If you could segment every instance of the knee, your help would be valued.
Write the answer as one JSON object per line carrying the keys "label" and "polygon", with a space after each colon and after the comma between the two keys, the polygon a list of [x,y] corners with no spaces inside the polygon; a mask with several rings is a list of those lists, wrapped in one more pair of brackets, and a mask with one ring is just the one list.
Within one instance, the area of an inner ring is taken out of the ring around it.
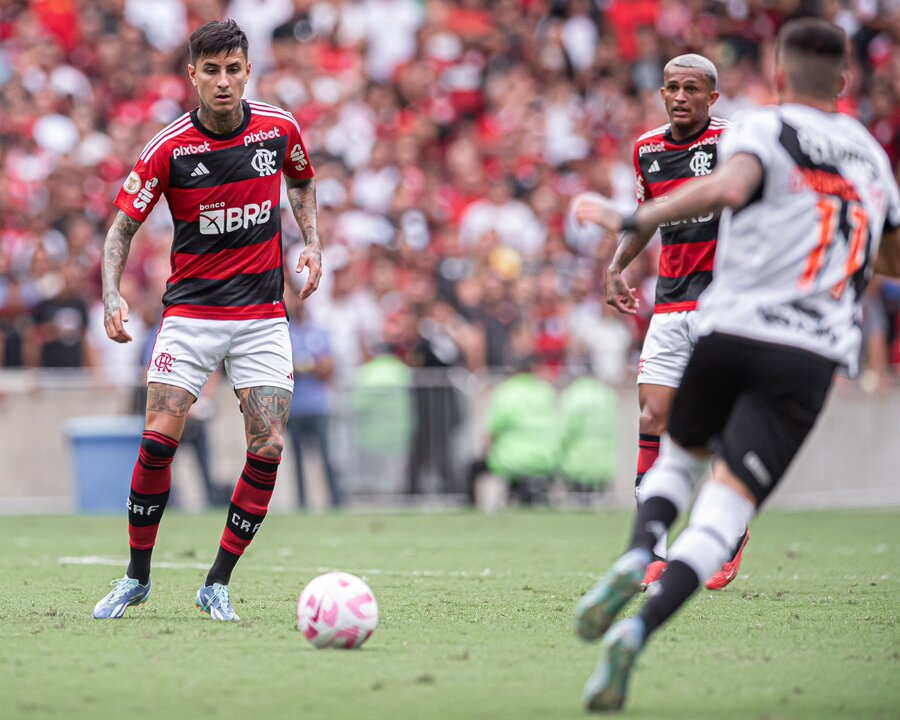
{"label": "knee", "polygon": [[283,452],[283,441],[270,437],[267,441],[258,445],[251,445],[247,450],[253,454],[271,460],[280,460]]}

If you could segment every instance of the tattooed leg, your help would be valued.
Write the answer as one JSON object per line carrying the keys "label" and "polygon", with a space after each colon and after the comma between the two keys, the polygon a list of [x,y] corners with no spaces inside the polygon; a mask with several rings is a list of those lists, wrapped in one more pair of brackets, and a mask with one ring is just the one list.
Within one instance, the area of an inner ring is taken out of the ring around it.
{"label": "tattooed leg", "polygon": [[148,389],[146,422],[145,429],[161,433],[176,440],[180,440],[183,432],[187,416],[191,406],[196,400],[195,396],[187,390],[176,386],[159,383],[148,383]]}
{"label": "tattooed leg", "polygon": [[264,386],[238,390],[244,420],[248,451],[256,455],[272,458],[280,458],[284,444],[285,431],[289,412],[292,393],[282,388]]}

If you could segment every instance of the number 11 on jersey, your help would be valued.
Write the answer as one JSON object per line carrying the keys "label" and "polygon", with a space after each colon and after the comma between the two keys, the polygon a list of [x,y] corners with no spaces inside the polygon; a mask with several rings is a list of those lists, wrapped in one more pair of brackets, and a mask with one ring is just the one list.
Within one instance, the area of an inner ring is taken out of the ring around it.
{"label": "number 11 on jersey", "polygon": [[868,217],[863,207],[857,201],[846,202],[837,197],[828,195],[820,195],[816,207],[819,214],[819,242],[810,254],[804,271],[799,280],[800,287],[807,288],[812,285],[823,270],[829,249],[839,231],[842,212],[846,212],[849,228],[848,246],[849,251],[843,279],[832,289],[831,296],[837,300],[842,296],[849,278],[861,268],[865,258],[865,247],[869,237]]}

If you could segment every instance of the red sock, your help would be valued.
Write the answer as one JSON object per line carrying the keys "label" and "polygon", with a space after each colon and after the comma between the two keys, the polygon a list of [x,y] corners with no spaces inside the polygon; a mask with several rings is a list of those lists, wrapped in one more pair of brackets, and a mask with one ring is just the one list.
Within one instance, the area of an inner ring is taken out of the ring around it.
{"label": "red sock", "polygon": [[245,465],[234,491],[225,528],[220,544],[222,548],[231,553],[240,556],[253,539],[265,516],[274,488],[280,458],[267,458],[247,452]]}
{"label": "red sock", "polygon": [[134,467],[131,484],[131,491],[127,503],[130,547],[137,550],[147,550],[154,546],[161,518],[168,500],[171,484],[171,463],[179,444],[177,440],[154,431],[145,431],[142,436],[140,450]]}
{"label": "red sock", "polygon": [[644,475],[652,466],[655,462],[659,454],[660,442],[660,436],[645,434],[639,434],[639,448],[637,464],[637,471],[635,483],[635,488],[639,487]]}

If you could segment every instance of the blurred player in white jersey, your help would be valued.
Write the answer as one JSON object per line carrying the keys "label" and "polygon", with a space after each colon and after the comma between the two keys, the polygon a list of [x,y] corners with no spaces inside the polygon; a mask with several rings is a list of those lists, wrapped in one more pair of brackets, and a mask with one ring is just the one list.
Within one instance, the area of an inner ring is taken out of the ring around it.
{"label": "blurred player in white jersey", "polygon": [[[774,81],[781,105],[746,112],[725,135],[719,149],[719,167],[710,175],[672,193],[665,203],[645,203],[628,219],[607,208],[594,219],[608,229],[645,236],[662,223],[723,210],[713,283],[700,300],[697,328],[699,338],[676,393],[660,457],[643,481],[643,497],[628,550],[578,604],[575,619],[576,632],[588,641],[602,638],[602,660],[585,687],[584,700],[589,711],[615,711],[622,707],[633,662],[653,632],[669,619],[727,559],[733,538],[751,519],[782,477],[816,421],[838,367],[854,372],[862,338],[859,323],[860,297],[873,271],[900,277],[900,195],[885,152],[856,119],[836,113],[836,99],[846,83],[847,39],[842,29],[819,19],[802,19],[786,23],[779,34]],[[695,486],[713,455],[712,476],[699,492],[688,525],[671,548],[668,567],[638,614],[612,625],[615,617],[637,592],[658,539],[688,507]]]}

